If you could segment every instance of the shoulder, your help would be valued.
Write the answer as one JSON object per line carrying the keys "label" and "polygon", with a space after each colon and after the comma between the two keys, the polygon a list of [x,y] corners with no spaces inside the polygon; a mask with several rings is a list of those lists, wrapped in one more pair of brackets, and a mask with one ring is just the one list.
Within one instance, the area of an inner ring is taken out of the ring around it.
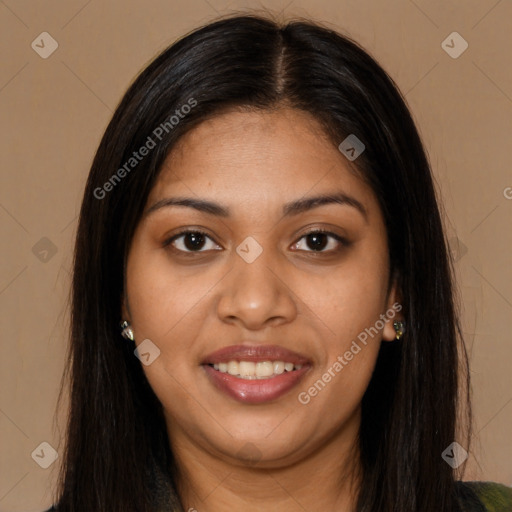
{"label": "shoulder", "polygon": [[512,487],[507,486],[496,482],[476,481],[458,481],[456,483],[460,501],[465,512],[512,512]]}

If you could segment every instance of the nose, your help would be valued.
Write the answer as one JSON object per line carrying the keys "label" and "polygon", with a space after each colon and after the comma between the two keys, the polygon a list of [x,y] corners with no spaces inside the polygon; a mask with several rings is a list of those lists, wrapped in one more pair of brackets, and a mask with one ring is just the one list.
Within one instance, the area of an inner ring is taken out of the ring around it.
{"label": "nose", "polygon": [[270,325],[276,326],[293,321],[297,315],[297,304],[290,283],[286,282],[286,272],[279,268],[278,257],[269,250],[264,250],[255,261],[248,263],[235,253],[233,267],[222,283],[219,300],[217,304],[217,314],[223,322],[237,324],[249,330],[259,330]]}

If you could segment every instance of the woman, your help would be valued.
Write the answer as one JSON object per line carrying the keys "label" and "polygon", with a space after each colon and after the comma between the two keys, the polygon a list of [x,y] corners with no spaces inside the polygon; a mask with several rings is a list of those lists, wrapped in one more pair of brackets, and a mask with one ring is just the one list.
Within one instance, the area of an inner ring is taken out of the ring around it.
{"label": "woman", "polygon": [[396,86],[379,65],[352,40],[310,22],[292,22],[283,26],[260,16],[239,16],[222,19],[196,30],[167,49],[143,71],[125,95],[103,137],[91,169],[83,201],[75,249],[70,362],[71,406],[56,511],[119,511],[332,510],[376,512],[512,510],[512,490],[495,482],[459,482],[471,434],[471,406],[457,401],[458,390],[469,392],[467,359],[453,302],[450,264],[428,161],[413,121]]}

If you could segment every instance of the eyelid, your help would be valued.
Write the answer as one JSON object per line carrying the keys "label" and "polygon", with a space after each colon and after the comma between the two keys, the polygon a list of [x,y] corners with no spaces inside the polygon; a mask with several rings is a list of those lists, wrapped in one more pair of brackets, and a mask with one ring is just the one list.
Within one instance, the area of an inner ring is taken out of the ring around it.
{"label": "eyelid", "polygon": [[[318,233],[327,235],[329,237],[333,238],[343,247],[348,247],[351,243],[347,238],[332,231],[326,228],[315,227],[310,229],[301,235],[293,245],[296,245],[301,240],[305,237],[311,234],[316,234]],[[306,251],[300,250],[307,253],[316,254],[331,254],[339,251],[339,248],[333,250],[323,251],[316,251],[312,250]]]}
{"label": "eyelid", "polygon": [[[324,228],[315,227],[301,234],[292,245],[298,244],[302,239],[311,234],[315,234],[319,233],[335,239],[342,247],[348,247],[352,243],[343,236]],[[189,233],[201,234],[204,237],[208,238],[217,245],[220,246],[213,237],[201,228],[187,227],[174,234],[163,242],[163,248],[167,247],[172,244],[175,240]],[[298,251],[315,254],[331,254],[340,250],[338,249],[332,249],[327,251],[321,250],[322,251],[306,250],[301,249]],[[173,250],[178,253],[187,255],[200,254],[208,251],[201,250],[195,251],[186,251],[172,247]]]}
{"label": "eyelid", "polygon": [[173,250],[182,254],[188,254],[186,255],[202,253],[207,251],[185,251],[172,247],[171,244],[177,239],[189,233],[199,234],[209,239],[216,244],[220,246],[212,236],[204,230],[200,228],[188,227],[182,229],[168,238],[163,241],[162,246],[165,248],[171,246]]}

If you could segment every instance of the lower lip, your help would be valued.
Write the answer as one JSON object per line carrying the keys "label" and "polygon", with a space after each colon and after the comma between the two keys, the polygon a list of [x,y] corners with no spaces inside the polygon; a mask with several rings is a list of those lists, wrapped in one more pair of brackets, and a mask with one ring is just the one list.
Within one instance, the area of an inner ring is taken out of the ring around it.
{"label": "lower lip", "polygon": [[296,386],[305,373],[309,370],[309,365],[305,365],[301,369],[290,372],[285,372],[279,375],[265,379],[253,379],[251,380],[239,378],[226,373],[221,372],[208,365],[202,365],[212,383],[219,389],[232,398],[240,402],[248,404],[258,404],[273,401],[279,398]]}

